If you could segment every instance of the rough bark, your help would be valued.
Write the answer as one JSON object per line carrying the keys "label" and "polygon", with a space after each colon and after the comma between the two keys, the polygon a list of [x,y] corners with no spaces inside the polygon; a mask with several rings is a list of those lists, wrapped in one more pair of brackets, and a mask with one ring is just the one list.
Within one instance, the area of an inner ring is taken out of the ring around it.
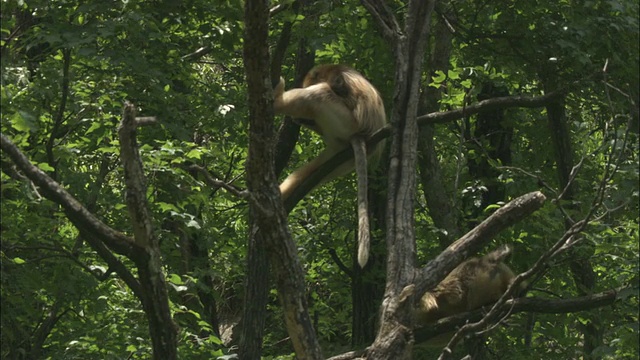
{"label": "rough bark", "polygon": [[245,3],[244,61],[247,78],[250,122],[249,135],[249,156],[247,160],[247,181],[250,204],[250,220],[253,224],[252,229],[261,233],[263,243],[275,276],[279,296],[284,312],[286,326],[297,356],[306,359],[320,359],[322,355],[307,309],[303,271],[297,256],[297,251],[287,227],[286,216],[280,197],[274,170],[274,149],[275,129],[273,121],[273,101],[271,91],[271,81],[269,77],[268,27],[269,9],[267,0],[250,0]]}
{"label": "rough bark", "polygon": [[152,218],[148,205],[146,195],[147,191],[142,162],[139,154],[136,136],[136,130],[135,105],[126,102],[124,109],[123,117],[118,130],[121,149],[121,160],[123,165],[126,191],[125,197],[133,228],[135,243],[141,247],[133,254],[132,259],[137,266],[141,289],[141,301],[149,322],[149,326],[153,349],[153,359],[177,359],[177,328],[173,321],[169,305],[168,293],[162,265],[162,258],[159,246],[159,242],[152,225]]}
{"label": "rough bark", "polygon": [[387,281],[381,311],[380,325],[376,339],[368,351],[368,356],[375,359],[407,359],[411,357],[413,338],[411,327],[412,293],[409,289],[414,277],[415,255],[414,205],[415,201],[418,127],[417,120],[421,67],[431,16],[435,2],[420,0],[408,2],[404,28],[401,28],[392,12],[384,2],[371,0],[362,2],[374,18],[387,41],[394,46],[395,64],[395,87],[391,117],[392,131],[388,187],[386,231],[386,239],[388,252],[387,265]]}
{"label": "rough bark", "polygon": [[[245,280],[245,292],[240,340],[240,357],[244,359],[255,359],[260,358],[262,351],[262,341],[264,333],[264,326],[266,315],[266,308],[270,286],[269,263],[264,244],[265,240],[256,223],[252,222],[250,226],[247,260],[247,276]],[[283,122],[278,132],[278,142],[275,147],[275,173],[278,174],[284,169],[298,138],[300,126],[287,117]],[[277,83],[280,77],[280,71],[286,50],[291,37],[291,22],[287,22],[284,26],[270,65],[271,69],[271,84]],[[304,76],[313,65],[314,54],[307,49],[305,40],[301,38],[296,69],[296,81],[293,86],[299,86]],[[292,5],[296,11],[300,9],[299,2],[297,1]]]}
{"label": "rough bark", "polygon": [[[245,293],[243,304],[243,312],[240,329],[239,348],[239,358],[244,359],[260,359],[262,352],[262,341],[264,334],[265,321],[270,277],[269,274],[269,263],[265,245],[265,241],[257,225],[254,221],[250,225],[250,231],[248,243],[247,264],[247,272],[244,285]],[[250,219],[255,218],[250,215]]]}

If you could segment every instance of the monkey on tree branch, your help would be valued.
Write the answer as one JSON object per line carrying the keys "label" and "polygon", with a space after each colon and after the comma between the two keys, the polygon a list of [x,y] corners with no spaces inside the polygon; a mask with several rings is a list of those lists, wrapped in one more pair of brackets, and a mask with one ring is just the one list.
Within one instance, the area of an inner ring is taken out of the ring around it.
{"label": "monkey on tree branch", "polygon": [[323,177],[321,184],[349,173],[356,167],[358,195],[358,262],[361,267],[365,266],[368,260],[370,243],[370,236],[367,193],[367,171],[368,157],[373,164],[378,161],[385,145],[380,141],[373,149],[366,149],[366,140],[374,133],[386,125],[386,116],[383,102],[378,92],[360,73],[344,65],[321,65],[311,70],[305,77],[302,88],[285,91],[284,80],[281,78],[274,91],[274,109],[277,114],[284,114],[299,119],[299,123],[321,135],[325,144],[325,149],[314,159],[289,175],[280,186],[283,201],[287,200],[294,190],[337,153],[351,146],[354,152],[354,159],[343,164]]}

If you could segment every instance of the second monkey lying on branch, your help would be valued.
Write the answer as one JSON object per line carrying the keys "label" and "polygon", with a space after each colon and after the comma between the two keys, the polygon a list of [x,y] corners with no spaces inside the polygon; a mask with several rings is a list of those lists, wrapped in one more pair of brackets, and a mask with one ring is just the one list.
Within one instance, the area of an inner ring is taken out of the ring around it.
{"label": "second monkey lying on branch", "polygon": [[[495,302],[500,298],[515,279],[514,272],[503,262],[510,255],[512,250],[510,246],[504,245],[499,248],[481,257],[470,258],[459,265],[432,290],[425,293],[421,298],[415,312],[415,325],[421,326],[433,323],[440,319],[459,314],[472,311]],[[442,333],[434,337],[429,337],[425,343],[419,334],[416,339],[422,346],[431,347],[443,347],[448,344],[455,331]],[[522,282],[514,296],[524,296],[527,285]]]}
{"label": "second monkey lying on branch", "polygon": [[386,125],[386,116],[383,102],[378,92],[360,73],[344,65],[321,65],[311,70],[306,76],[303,82],[303,88],[292,89],[285,92],[285,85],[282,77],[274,92],[274,109],[276,113],[288,115],[298,120],[300,124],[316,132],[321,135],[326,147],[317,157],[288,176],[280,186],[281,195],[285,201],[300,184],[333,156],[348,147],[352,146],[354,153],[354,160],[348,161],[334,170],[322,179],[323,183],[351,172],[355,165],[358,188],[358,262],[361,267],[365,266],[368,260],[370,243],[370,236],[367,195],[367,157],[374,163],[380,158],[384,146],[382,142],[373,149],[366,149],[366,140],[375,132]]}
{"label": "second monkey lying on branch", "polygon": [[[457,267],[432,290],[425,293],[421,298],[416,319],[419,324],[425,324],[434,322],[442,318],[474,310],[497,301],[504,293],[514,280],[515,276],[513,272],[503,261],[510,255],[512,250],[510,246],[505,245],[481,257],[476,257],[466,260]],[[527,286],[522,282],[518,296],[522,296],[522,292]]]}

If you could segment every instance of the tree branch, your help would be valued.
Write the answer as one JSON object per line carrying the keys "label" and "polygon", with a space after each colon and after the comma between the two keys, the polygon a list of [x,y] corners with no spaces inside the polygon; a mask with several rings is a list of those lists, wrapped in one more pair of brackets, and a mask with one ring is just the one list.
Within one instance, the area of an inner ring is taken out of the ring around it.
{"label": "tree branch", "polygon": [[[561,92],[554,92],[543,96],[534,97],[528,96],[512,96],[487,99],[463,108],[444,112],[436,112],[424,115],[418,117],[418,126],[454,121],[473,114],[483,111],[516,107],[533,108],[545,106],[548,102],[553,101]],[[285,203],[285,208],[288,212],[310,191],[328,174],[340,165],[353,157],[353,152],[351,148],[347,147],[342,151],[333,156],[331,159],[318,168],[295,189]],[[377,131],[367,142],[367,148],[371,148],[391,135],[391,125],[387,126]]]}
{"label": "tree branch", "polygon": [[392,44],[396,43],[401,33],[400,25],[398,23],[393,13],[382,0],[361,0],[362,5],[366,8],[373,18],[378,24],[384,38]]}
{"label": "tree branch", "polygon": [[119,254],[129,257],[134,252],[135,245],[132,239],[106,225],[63,188],[54,180],[41,170],[32,164],[24,154],[3,134],[0,134],[0,141],[3,152],[7,154],[21,171],[35,184],[40,188],[45,197],[54,202],[62,206],[70,221],[82,232],[94,235],[89,238],[96,238],[104,242],[110,249]]}
{"label": "tree branch", "polygon": [[475,253],[485,244],[501,231],[508,227],[525,218],[538,209],[544,204],[546,197],[540,192],[532,192],[519,197],[513,200],[497,210],[480,224],[452,244],[420,270],[417,276],[416,285],[416,293],[420,295],[437,284],[460,263],[471,255]]}
{"label": "tree branch", "polygon": [[[620,299],[620,293],[635,289],[629,287],[614,288],[600,293],[568,299],[555,300],[544,298],[531,297],[506,300],[504,309],[511,314],[522,312],[547,313],[552,314],[579,312],[610,305]],[[487,306],[486,308],[470,312],[463,313],[441,319],[432,324],[416,329],[415,334],[416,344],[426,341],[438,335],[452,331],[470,321],[477,321],[487,310]]]}
{"label": "tree branch", "polygon": [[475,114],[479,112],[517,107],[530,108],[542,107],[555,100],[560,96],[566,93],[567,89],[563,91],[556,91],[540,96],[534,96],[521,95],[493,98],[480,101],[462,108],[443,112],[436,112],[424,115],[418,117],[418,125],[442,123],[453,121],[459,119]]}
{"label": "tree branch", "polygon": [[232,185],[220,180],[215,179],[206,169],[198,165],[193,164],[187,167],[190,170],[199,172],[203,175],[207,184],[213,188],[213,191],[215,191],[219,188],[223,188],[230,193],[240,198],[248,198],[249,194],[247,190],[241,190],[236,186]]}
{"label": "tree branch", "polygon": [[135,106],[131,102],[126,102],[124,106],[123,117],[118,129],[121,151],[120,155],[124,170],[125,189],[126,187],[125,198],[133,229],[135,240],[138,244],[144,247],[154,244],[157,240],[153,232],[152,221],[152,217],[149,210],[146,195],[146,182],[143,168],[139,153],[136,137],[136,131],[137,127]]}

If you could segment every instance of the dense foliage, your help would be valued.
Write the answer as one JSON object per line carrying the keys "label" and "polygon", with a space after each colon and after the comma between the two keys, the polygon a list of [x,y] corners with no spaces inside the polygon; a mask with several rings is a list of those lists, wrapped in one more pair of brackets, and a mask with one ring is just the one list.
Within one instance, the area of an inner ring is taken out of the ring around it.
{"label": "dense foliage", "polygon": [[[506,1],[494,4],[452,1],[437,7],[432,28],[445,25],[453,34],[446,69],[423,69],[424,88],[438,89],[441,97],[436,109],[423,108],[424,113],[461,108],[482,99],[511,95],[537,96],[561,90],[567,133],[559,135],[548,119],[550,108],[511,108],[488,114],[495,122],[487,126],[480,114],[432,126],[439,174],[455,220],[451,229],[433,220],[439,209],[429,202],[425,181],[419,191],[415,221],[418,263],[424,264],[438,254],[443,244],[466,232],[501,205],[525,193],[541,189],[550,199],[567,194],[499,235],[492,244],[514,243],[515,253],[510,262],[515,271],[525,271],[567,230],[567,222],[591,215],[577,245],[552,260],[534,284],[531,295],[559,300],[624,287],[614,305],[576,313],[550,314],[519,313],[489,335],[487,358],[562,359],[583,357],[584,330],[594,325],[601,341],[587,358],[633,359],[638,357],[638,280],[639,264],[638,201],[638,117],[639,63],[638,2],[626,0],[603,1]],[[132,228],[124,198],[124,182],[117,131],[125,99],[136,104],[140,116],[155,116],[159,123],[139,129],[138,138],[148,188],[147,194],[161,250],[172,312],[178,331],[180,359],[232,358],[237,351],[237,326],[242,312],[249,210],[245,200],[212,183],[192,165],[203,167],[215,178],[242,191],[248,143],[246,89],[242,55],[243,5],[241,1],[137,1],[11,0],[2,2],[2,131],[38,167],[59,183],[107,225],[130,235]],[[1,355],[3,359],[149,358],[152,348],[145,311],[133,292],[86,242],[58,204],[48,199],[3,153],[1,205]],[[325,355],[336,354],[364,345],[353,333],[353,281],[346,271],[353,266],[355,219],[355,177],[348,176],[313,191],[290,214],[289,223],[305,271],[310,312]],[[273,50],[287,22],[293,25],[293,37],[284,55],[283,76],[292,84],[300,39],[315,50],[317,63],[346,63],[366,75],[391,105],[394,60],[365,9],[352,0],[315,3],[303,15],[294,7],[274,10],[270,25]],[[264,358],[294,358],[275,290],[270,293],[264,341]],[[322,145],[319,137],[303,131],[285,172],[310,159]],[[551,139],[556,135],[570,149],[570,178],[563,180],[563,166]],[[371,293],[379,295],[384,287],[384,265],[380,259],[365,277],[377,287]],[[574,264],[588,264],[594,275],[593,287],[585,287]],[[437,32],[432,31],[428,52],[436,56]],[[388,3],[399,15],[404,11],[401,0]],[[497,149],[495,133],[504,134],[502,153]],[[384,197],[384,176],[373,191]],[[383,226],[377,225],[373,234],[382,240]],[[128,258],[117,256],[126,267],[135,268]],[[378,260],[386,250],[378,243]]]}

